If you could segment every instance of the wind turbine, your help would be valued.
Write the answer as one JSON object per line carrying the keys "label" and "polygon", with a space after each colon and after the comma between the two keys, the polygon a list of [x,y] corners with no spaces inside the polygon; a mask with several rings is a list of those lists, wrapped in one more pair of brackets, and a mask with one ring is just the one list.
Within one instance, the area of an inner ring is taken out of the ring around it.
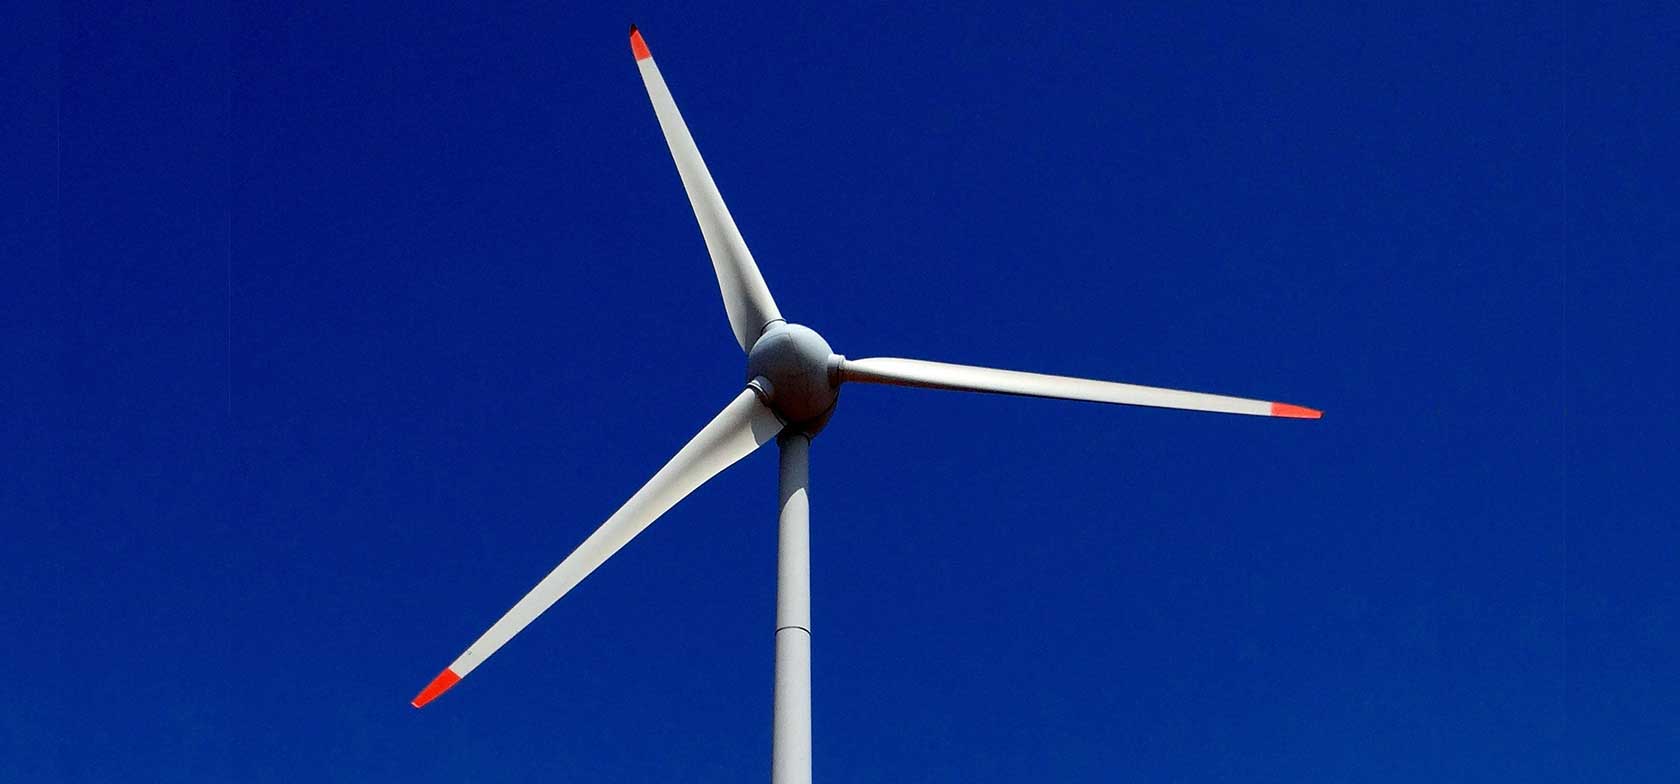
{"label": "wind turbine", "polygon": [[811,740],[808,455],[811,441],[833,414],[841,384],[855,382],[1076,400],[1261,416],[1317,419],[1322,412],[1292,404],[1128,384],[891,357],[852,359],[836,354],[816,331],[784,319],[715,184],[640,32],[630,27],[630,47],[694,212],[715,270],[731,329],[747,358],[744,389],[616,512],[412,699],[419,709],[459,682],[655,520],[706,481],[774,438],[778,441],[780,499],[772,767],[772,784],[800,784],[811,780]]}

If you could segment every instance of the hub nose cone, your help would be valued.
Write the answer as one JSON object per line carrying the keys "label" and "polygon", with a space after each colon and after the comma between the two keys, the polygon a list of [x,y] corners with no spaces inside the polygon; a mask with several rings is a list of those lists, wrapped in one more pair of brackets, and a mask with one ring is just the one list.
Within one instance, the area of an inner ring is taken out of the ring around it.
{"label": "hub nose cone", "polygon": [[775,324],[760,337],[749,352],[747,364],[747,380],[762,376],[771,383],[771,406],[788,424],[813,434],[824,424],[837,399],[838,388],[830,379],[829,363],[833,353],[828,343],[815,331],[800,324]]}

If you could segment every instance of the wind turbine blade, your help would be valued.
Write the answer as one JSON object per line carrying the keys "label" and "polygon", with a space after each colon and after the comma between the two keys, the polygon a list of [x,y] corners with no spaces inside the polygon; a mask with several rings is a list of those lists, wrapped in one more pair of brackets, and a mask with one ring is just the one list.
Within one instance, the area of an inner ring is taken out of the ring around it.
{"label": "wind turbine blade", "polygon": [[419,709],[463,678],[665,512],[706,481],[766,443],[783,428],[779,419],[749,388],[731,402],[617,511],[413,699],[412,704]]}
{"label": "wind turbine blade", "polygon": [[1317,419],[1323,415],[1320,411],[1291,404],[1129,384],[900,358],[843,359],[840,365],[840,380],[904,386],[993,393],[1261,416]]}
{"label": "wind turbine blade", "polygon": [[782,317],[756,264],[711,176],[672,96],[639,31],[632,25],[630,33],[631,47],[651,102],[686,191],[714,266],[730,325],[743,351],[749,350],[768,324]]}

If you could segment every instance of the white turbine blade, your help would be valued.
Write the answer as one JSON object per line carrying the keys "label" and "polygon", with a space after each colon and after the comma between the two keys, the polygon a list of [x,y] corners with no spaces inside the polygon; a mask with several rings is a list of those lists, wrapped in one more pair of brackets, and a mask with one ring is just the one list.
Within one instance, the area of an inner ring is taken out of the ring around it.
{"label": "white turbine blade", "polygon": [[746,389],[695,436],[631,498],[414,698],[412,704],[419,709],[463,678],[643,530],[700,485],[776,436],[783,426],[772,411],[759,400],[754,390]]}
{"label": "white turbine blade", "polygon": [[767,325],[782,318],[766,284],[707,168],[669,90],[640,33],[632,25],[630,35],[631,46],[647,91],[698,222],[715,270],[731,327],[742,349],[749,350]]}
{"label": "white turbine blade", "polygon": [[1320,411],[1291,404],[1129,384],[900,358],[843,359],[840,365],[841,380],[915,387],[983,392],[1248,415],[1316,419],[1322,416]]}

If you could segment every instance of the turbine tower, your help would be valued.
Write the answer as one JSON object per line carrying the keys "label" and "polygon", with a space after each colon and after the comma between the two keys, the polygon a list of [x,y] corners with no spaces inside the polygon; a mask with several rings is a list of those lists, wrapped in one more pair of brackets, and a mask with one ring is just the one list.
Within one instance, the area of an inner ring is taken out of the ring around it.
{"label": "turbine tower", "polygon": [[852,359],[834,353],[817,331],[784,319],[717,188],[641,34],[631,26],[630,45],[646,89],[695,214],[714,267],[729,324],[746,357],[745,388],[616,512],[413,698],[414,708],[422,707],[459,682],[656,519],[710,478],[775,438],[780,450],[778,575],[773,715],[772,784],[804,784],[811,780],[811,723],[808,458],[812,438],[826,425],[835,408],[840,385],[850,382],[981,392],[1250,415],[1317,419],[1321,412],[1291,404],[1128,384],[891,357]]}

